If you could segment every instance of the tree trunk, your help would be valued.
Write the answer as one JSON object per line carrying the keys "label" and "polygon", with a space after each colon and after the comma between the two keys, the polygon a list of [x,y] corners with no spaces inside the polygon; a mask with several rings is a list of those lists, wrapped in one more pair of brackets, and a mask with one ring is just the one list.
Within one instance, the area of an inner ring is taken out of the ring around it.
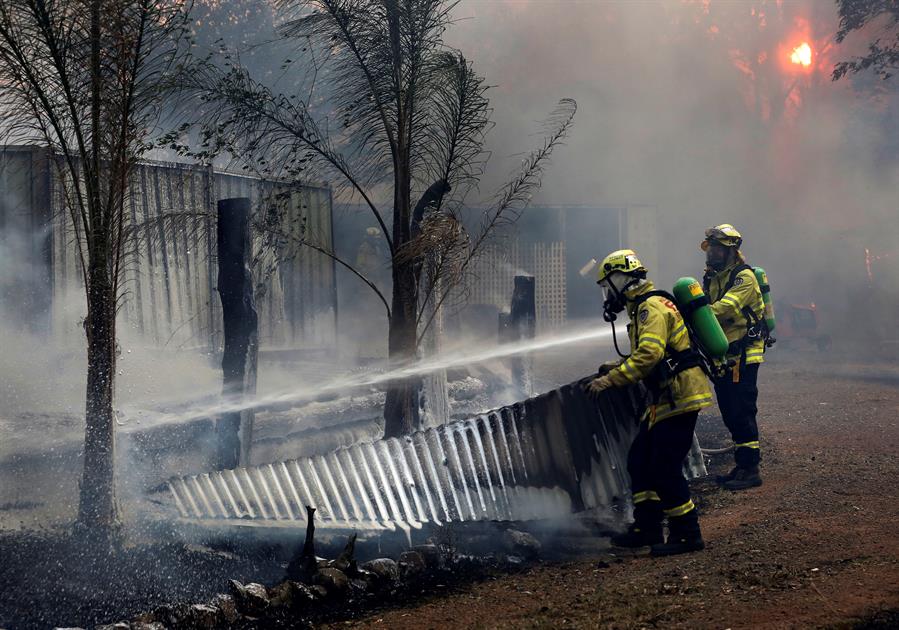
{"label": "tree trunk", "polygon": [[88,315],[85,324],[88,346],[88,362],[86,396],[86,419],[83,475],[81,485],[78,524],[98,544],[108,543],[116,535],[119,525],[119,516],[115,490],[115,432],[113,402],[115,363],[115,299],[106,257],[95,253],[89,270]]}
{"label": "tree trunk", "polygon": [[[513,341],[518,342],[536,338],[536,313],[535,280],[533,276],[518,275],[514,277],[513,293],[511,301],[509,319],[513,337]],[[510,358],[509,362],[513,385],[518,390],[520,399],[530,398],[534,393],[532,384],[533,355],[529,353],[515,356]]]}
{"label": "tree trunk", "polygon": [[[395,254],[392,264],[393,287],[391,313],[389,324],[388,351],[391,364],[395,365],[415,361],[417,349],[417,316],[418,288],[416,280],[415,265],[413,261],[398,261]],[[385,438],[409,434],[420,427],[419,396],[422,384],[419,377],[389,382],[384,411],[385,425]],[[411,181],[409,175],[407,153],[403,142],[395,169],[395,184],[393,241],[397,252],[411,239]]]}
{"label": "tree trunk", "polygon": [[[391,364],[396,365],[412,361],[416,358],[417,338],[416,312],[417,294],[412,263],[399,264],[393,263],[393,287],[392,310],[389,326],[388,348]],[[420,428],[419,397],[421,386],[421,378],[414,377],[389,382],[384,411],[385,425],[385,437],[394,437],[410,433]]]}
{"label": "tree trunk", "polygon": [[304,543],[300,551],[295,554],[288,565],[286,572],[286,579],[304,582],[309,582],[318,571],[318,568],[314,545],[314,534],[315,530],[314,519],[315,507],[305,506],[307,517],[307,525]]}
{"label": "tree trunk", "polygon": [[[222,361],[223,377],[223,396],[237,402],[255,395],[258,354],[258,318],[255,306],[253,283],[250,267],[252,260],[252,242],[250,230],[251,201],[247,198],[222,199],[218,203],[218,227],[217,232],[219,273],[217,286],[222,305],[224,340]],[[223,414],[218,423],[218,468],[233,469],[242,463],[248,464],[254,414],[251,409]]]}

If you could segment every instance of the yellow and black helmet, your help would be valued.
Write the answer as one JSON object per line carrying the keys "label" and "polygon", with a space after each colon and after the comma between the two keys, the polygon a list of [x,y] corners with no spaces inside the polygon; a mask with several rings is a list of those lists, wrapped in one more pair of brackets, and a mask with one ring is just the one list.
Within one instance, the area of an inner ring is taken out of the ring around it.
{"label": "yellow and black helmet", "polygon": [[705,239],[701,244],[701,249],[706,252],[711,244],[719,244],[728,247],[740,248],[742,241],[742,237],[739,231],[733,225],[724,223],[705,230]]}
{"label": "yellow and black helmet", "polygon": [[623,249],[611,253],[605,257],[599,267],[597,284],[603,282],[608,276],[617,271],[630,275],[640,275],[645,277],[647,270],[640,261],[634,251],[629,249]]}

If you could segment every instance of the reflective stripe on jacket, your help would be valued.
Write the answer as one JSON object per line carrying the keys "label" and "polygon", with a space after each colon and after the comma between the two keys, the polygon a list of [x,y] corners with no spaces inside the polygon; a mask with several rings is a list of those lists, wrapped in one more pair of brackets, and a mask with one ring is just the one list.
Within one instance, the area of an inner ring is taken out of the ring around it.
{"label": "reflective stripe on jacket", "polygon": [[[749,323],[742,310],[747,306],[759,319],[763,319],[765,312],[761,291],[754,273],[751,269],[744,269],[736,275],[734,285],[726,292],[724,291],[736,266],[743,263],[734,263],[711,278],[709,285],[708,296],[712,309],[724,331],[729,343],[741,340],[747,334]],[[760,338],[751,341],[746,349],[746,364],[762,363],[764,359],[764,340]],[[740,352],[729,352],[727,357],[739,360]]]}
{"label": "reflective stripe on jacket", "polygon": [[[665,358],[667,348],[674,351],[687,350],[690,346],[690,339],[682,317],[674,304],[661,296],[652,296],[641,304],[638,312],[634,301],[628,300],[627,311],[632,323],[627,326],[632,350],[629,357],[609,372],[609,379],[617,386],[629,385],[647,378],[659,362]],[[663,384],[661,397],[653,412],[649,410],[650,427],[656,422],[671,416],[705,408],[712,404],[712,395],[708,379],[700,367],[693,367],[676,374],[672,381]],[[647,282],[634,297],[654,290],[651,282]]]}

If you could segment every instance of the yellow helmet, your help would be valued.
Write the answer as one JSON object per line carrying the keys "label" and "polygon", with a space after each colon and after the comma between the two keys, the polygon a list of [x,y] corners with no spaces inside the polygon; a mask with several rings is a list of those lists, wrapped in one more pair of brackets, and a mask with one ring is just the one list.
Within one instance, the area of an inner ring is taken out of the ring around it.
{"label": "yellow helmet", "polygon": [[645,276],[647,270],[640,261],[634,251],[629,249],[623,249],[611,253],[605,257],[599,267],[598,278],[597,283],[601,283],[613,272],[618,271],[630,275],[634,275],[640,272]]}
{"label": "yellow helmet", "polygon": [[730,247],[739,248],[742,243],[742,237],[739,231],[733,225],[724,223],[705,230],[705,239],[701,244],[701,249],[706,252],[712,243]]}

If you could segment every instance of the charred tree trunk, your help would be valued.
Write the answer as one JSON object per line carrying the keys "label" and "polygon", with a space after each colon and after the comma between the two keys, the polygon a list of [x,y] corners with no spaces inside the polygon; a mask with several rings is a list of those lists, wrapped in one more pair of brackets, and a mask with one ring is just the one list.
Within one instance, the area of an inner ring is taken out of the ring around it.
{"label": "charred tree trunk", "polygon": [[[246,198],[232,198],[218,201],[218,227],[217,231],[219,276],[217,286],[222,305],[224,342],[222,362],[223,376],[223,397],[238,403],[255,394],[258,353],[258,318],[255,306],[251,269],[252,245],[250,230],[250,200]],[[224,469],[236,468],[241,462],[247,463],[252,437],[253,412],[245,410],[223,414],[218,423],[218,466]]]}
{"label": "charred tree trunk", "polygon": [[[401,365],[414,361],[417,356],[417,332],[416,315],[417,293],[412,265],[394,265],[393,280],[394,284],[391,317],[389,323],[388,349],[391,365]],[[411,433],[420,428],[421,423],[419,399],[422,387],[422,380],[419,376],[391,381],[388,385],[384,408],[385,428],[385,437],[394,437]]]}
{"label": "charred tree trunk", "polygon": [[[514,277],[514,285],[509,318],[515,341],[522,341],[532,339],[536,336],[536,320],[535,277],[518,275]],[[514,385],[518,388],[524,398],[530,397],[533,393],[532,381],[533,361],[532,355],[528,354],[511,357],[511,372]]]}
{"label": "charred tree trunk", "polygon": [[85,323],[88,363],[86,393],[86,417],[83,473],[80,490],[78,525],[93,541],[102,545],[109,542],[116,535],[119,525],[119,516],[115,488],[115,432],[113,404],[115,364],[115,297],[107,259],[103,251],[93,252],[88,281],[88,313]]}
{"label": "charred tree trunk", "polygon": [[90,161],[84,172],[88,196],[89,224],[83,225],[84,233],[90,232],[90,238],[85,239],[87,247],[87,317],[85,322],[88,362],[86,390],[84,464],[80,490],[78,519],[76,526],[92,543],[106,548],[118,533],[119,517],[115,489],[115,433],[113,404],[115,365],[115,327],[116,305],[115,279],[113,275],[113,241],[101,201],[100,155],[101,77],[101,13],[99,0],[91,0],[90,5],[90,47],[89,68],[91,83],[90,95],[91,129]]}
{"label": "charred tree trunk", "polygon": [[[395,365],[413,361],[416,357],[417,341],[417,331],[415,307],[417,302],[417,292],[414,279],[414,271],[411,264],[393,264],[393,284],[392,310],[389,327],[388,349],[391,363]],[[385,423],[385,437],[394,437],[410,433],[420,427],[419,398],[421,387],[421,378],[415,377],[389,382],[384,411]]]}
{"label": "charred tree trunk", "polygon": [[317,573],[318,569],[314,545],[314,534],[315,530],[314,519],[314,515],[316,508],[310,506],[306,506],[307,520],[307,525],[304,543],[302,547],[297,554],[295,554],[288,565],[286,572],[286,579],[304,582],[311,581],[312,577]]}
{"label": "charred tree trunk", "polygon": [[[399,254],[412,237],[411,166],[411,125],[413,118],[412,101],[407,97],[414,92],[414,85],[408,85],[393,96],[396,100],[395,139],[392,148],[394,183],[392,280],[393,284],[392,302],[388,336],[388,352],[391,363],[395,365],[414,361],[417,353],[417,324],[418,290],[414,261],[400,260]],[[420,427],[419,398],[421,378],[409,378],[391,382],[388,386],[384,412],[386,438],[410,433]],[[402,43],[401,11],[397,0],[389,0],[385,5],[396,86],[404,85],[404,76],[409,60],[405,58]]]}
{"label": "charred tree trunk", "polygon": [[[393,293],[388,335],[388,353],[392,364],[402,364],[415,360],[417,352],[417,322],[418,288],[414,261],[401,260],[394,254],[392,265]],[[393,437],[410,433],[420,428],[419,397],[422,385],[421,378],[408,378],[391,382],[388,386],[384,410],[385,426],[385,437]],[[411,184],[406,149],[401,147],[400,154],[395,170],[395,184],[393,241],[397,252],[411,239],[412,208],[411,203]]]}

